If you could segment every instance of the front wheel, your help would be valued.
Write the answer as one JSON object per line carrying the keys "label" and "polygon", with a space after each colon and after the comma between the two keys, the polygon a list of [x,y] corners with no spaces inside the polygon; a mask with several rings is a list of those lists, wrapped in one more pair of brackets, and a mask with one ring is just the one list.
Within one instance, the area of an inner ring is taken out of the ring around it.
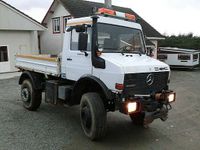
{"label": "front wheel", "polygon": [[38,90],[36,90],[34,89],[32,84],[30,80],[26,79],[27,80],[24,80],[21,86],[21,98],[23,102],[23,106],[27,109],[31,111],[34,111],[38,109],[41,103],[42,96],[42,92]]}
{"label": "front wheel", "polygon": [[84,132],[86,136],[92,140],[95,140],[100,138],[104,136],[106,132],[106,111],[102,100],[98,93],[87,93],[83,95],[81,99],[80,110],[80,115],[81,125]]}

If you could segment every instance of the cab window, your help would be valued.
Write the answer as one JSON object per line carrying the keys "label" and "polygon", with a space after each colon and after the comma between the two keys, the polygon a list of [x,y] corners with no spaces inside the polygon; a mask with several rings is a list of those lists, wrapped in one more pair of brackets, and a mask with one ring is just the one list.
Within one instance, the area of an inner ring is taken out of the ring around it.
{"label": "cab window", "polygon": [[[75,31],[77,30],[73,29],[71,32],[71,48],[69,48],[73,51],[78,51],[78,45],[79,33]],[[88,28],[87,30],[88,36],[88,40],[87,51],[91,51],[91,28]]]}

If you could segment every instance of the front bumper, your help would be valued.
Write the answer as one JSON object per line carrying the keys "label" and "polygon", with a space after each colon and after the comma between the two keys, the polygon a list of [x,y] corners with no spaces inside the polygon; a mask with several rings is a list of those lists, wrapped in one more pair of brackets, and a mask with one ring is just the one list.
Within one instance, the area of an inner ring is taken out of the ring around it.
{"label": "front bumper", "polygon": [[[143,113],[145,114],[144,123],[147,124],[151,123],[154,120],[159,118],[163,121],[167,120],[168,112],[168,111],[172,109],[171,104],[171,103],[175,101],[176,95],[176,93],[172,91],[162,91],[161,93],[157,93],[151,96],[147,97],[136,97],[124,98],[118,103],[118,107],[120,112],[128,115],[136,113]],[[128,104],[133,102],[137,103],[137,108],[134,112],[130,112],[128,109]],[[173,93],[174,98],[173,100],[168,98],[170,97],[168,96],[172,95]]]}

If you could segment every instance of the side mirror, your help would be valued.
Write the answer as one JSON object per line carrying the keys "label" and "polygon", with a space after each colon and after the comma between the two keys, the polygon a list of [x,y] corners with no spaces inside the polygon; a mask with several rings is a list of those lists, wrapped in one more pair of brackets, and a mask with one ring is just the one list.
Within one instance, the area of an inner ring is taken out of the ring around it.
{"label": "side mirror", "polygon": [[67,32],[71,32],[74,28],[75,27],[70,26],[67,30]]}
{"label": "side mirror", "polygon": [[76,32],[85,32],[86,30],[86,26],[84,25],[77,25],[76,27],[75,25]]}
{"label": "side mirror", "polygon": [[86,51],[87,49],[88,38],[88,34],[84,33],[79,33],[78,47],[79,50],[82,51]]}

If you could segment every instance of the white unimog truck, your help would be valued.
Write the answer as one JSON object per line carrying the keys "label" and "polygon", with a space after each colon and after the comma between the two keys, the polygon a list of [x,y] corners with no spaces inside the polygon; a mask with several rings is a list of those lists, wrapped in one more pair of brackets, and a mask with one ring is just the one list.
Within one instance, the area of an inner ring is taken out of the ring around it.
{"label": "white unimog truck", "polygon": [[135,22],[135,16],[128,14],[118,12],[101,7],[95,15],[88,17],[73,19],[69,20],[67,25],[62,53],[57,57],[49,55],[16,55],[16,67],[23,72],[19,80],[21,87],[21,97],[25,108],[31,111],[37,110],[41,103],[42,96],[42,92],[45,92],[45,101],[52,104],[63,103],[71,106],[80,104],[80,117],[82,128],[86,136],[93,140],[100,138],[105,135],[106,129],[106,113],[118,110],[122,113],[129,115],[135,125],[147,125],[153,122],[153,120],[159,118],[164,121],[167,119],[168,112],[171,108],[170,103],[175,101],[175,93],[168,88],[170,73],[170,69],[168,65],[155,59],[148,57],[145,53],[145,45],[144,38],[141,26]]}

